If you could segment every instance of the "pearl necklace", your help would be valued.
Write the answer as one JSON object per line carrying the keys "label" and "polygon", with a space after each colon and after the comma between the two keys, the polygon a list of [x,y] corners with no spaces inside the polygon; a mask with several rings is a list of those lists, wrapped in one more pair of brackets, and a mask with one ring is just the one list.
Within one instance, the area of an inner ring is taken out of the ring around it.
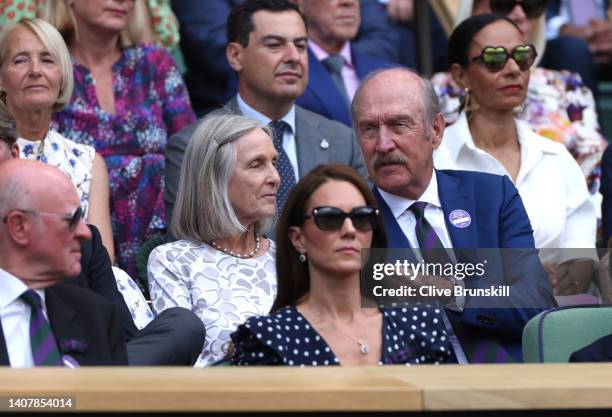
{"label": "pearl necklace", "polygon": [[235,257],[246,259],[248,258],[252,258],[255,254],[259,252],[260,247],[261,243],[261,239],[260,235],[256,233],[255,236],[255,248],[250,252],[246,254],[237,253],[233,251],[228,248],[219,246],[215,241],[210,241],[210,245],[216,249],[223,252]]}
{"label": "pearl necklace", "polygon": [[325,319],[317,312],[314,309],[310,308],[310,312],[311,311],[322,321],[328,324],[346,337],[359,345],[359,349],[361,354],[365,355],[369,353],[369,350],[364,340],[359,340],[354,338],[350,335],[337,326],[332,322]]}

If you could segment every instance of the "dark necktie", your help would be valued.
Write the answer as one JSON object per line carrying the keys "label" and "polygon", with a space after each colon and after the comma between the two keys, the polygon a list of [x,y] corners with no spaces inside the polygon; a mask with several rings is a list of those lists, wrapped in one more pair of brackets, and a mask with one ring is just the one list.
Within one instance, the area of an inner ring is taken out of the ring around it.
{"label": "dark necktie", "polygon": [[[428,203],[424,202],[414,202],[409,209],[414,213],[416,220],[415,231],[423,259],[426,263],[452,263],[452,260],[446,251],[442,242],[431,225],[424,216],[425,209]],[[509,355],[505,348],[496,340],[492,337],[479,335],[472,332],[461,337],[461,331],[458,332],[463,350],[470,363],[485,363],[489,362],[500,363],[514,362],[513,358]]]}
{"label": "dark necktie", "polygon": [[285,130],[291,128],[285,121],[273,121],[270,124],[274,132],[274,138],[273,142],[278,154],[277,167],[281,180],[277,195],[277,201],[276,210],[277,216],[279,218],[290,191],[296,184],[295,172],[283,147],[283,138]]}
{"label": "dark necktie", "polygon": [[350,104],[350,102],[347,91],[341,71],[345,63],[345,59],[339,55],[330,55],[330,56],[322,60],[322,62],[325,67],[330,74],[333,81],[348,107]]}
{"label": "dark necktie", "polygon": [[54,336],[50,325],[44,315],[40,295],[33,290],[28,290],[21,295],[21,299],[30,306],[31,311],[29,331],[30,335],[30,342],[35,366],[62,366],[61,358],[58,348],[57,342]]}
{"label": "dark necktie", "polygon": [[413,212],[416,220],[415,231],[423,260],[429,263],[440,263],[444,264],[452,262],[442,242],[432,226],[425,217],[425,209],[428,203],[416,201],[410,206],[409,210]]}

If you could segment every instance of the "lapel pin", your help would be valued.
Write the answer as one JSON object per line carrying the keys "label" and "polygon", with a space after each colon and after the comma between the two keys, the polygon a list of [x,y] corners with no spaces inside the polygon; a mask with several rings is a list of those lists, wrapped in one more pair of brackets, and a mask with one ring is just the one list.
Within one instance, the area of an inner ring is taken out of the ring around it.
{"label": "lapel pin", "polygon": [[449,215],[449,220],[452,225],[458,228],[467,228],[471,223],[471,217],[469,213],[464,210],[458,209],[452,211]]}
{"label": "lapel pin", "polygon": [[328,149],[330,145],[328,141],[324,138],[320,141],[320,147],[323,149]]}
{"label": "lapel pin", "polygon": [[80,366],[79,364],[72,356],[68,355],[63,355],[62,358],[62,360],[64,367],[71,368],[79,368]]}

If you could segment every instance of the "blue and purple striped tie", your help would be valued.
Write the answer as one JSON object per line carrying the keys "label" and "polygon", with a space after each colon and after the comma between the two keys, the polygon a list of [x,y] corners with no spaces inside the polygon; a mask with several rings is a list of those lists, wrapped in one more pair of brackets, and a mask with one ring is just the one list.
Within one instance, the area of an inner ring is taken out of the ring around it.
{"label": "blue and purple striped tie", "polygon": [[31,289],[24,292],[21,296],[22,300],[29,305],[31,309],[30,324],[29,333],[30,331],[30,340],[34,363],[35,366],[62,366],[61,359],[57,343],[49,323],[44,315],[40,295]]}
{"label": "blue and purple striped tie", "polygon": [[448,263],[452,263],[451,259],[446,251],[442,242],[432,226],[425,217],[425,209],[428,203],[417,201],[412,204],[409,209],[413,212],[416,220],[415,229],[416,236],[423,259],[429,263],[440,263],[444,264]]}
{"label": "blue and purple striped tie", "polygon": [[[409,209],[414,213],[416,221],[415,231],[423,259],[426,263],[453,263],[446,251],[443,244],[433,228],[424,215],[426,206],[429,203],[417,201],[411,205]],[[471,334],[467,337],[462,337],[458,333],[464,352],[470,363],[503,363],[514,362],[514,360],[508,353],[504,347],[492,336],[474,335]]]}

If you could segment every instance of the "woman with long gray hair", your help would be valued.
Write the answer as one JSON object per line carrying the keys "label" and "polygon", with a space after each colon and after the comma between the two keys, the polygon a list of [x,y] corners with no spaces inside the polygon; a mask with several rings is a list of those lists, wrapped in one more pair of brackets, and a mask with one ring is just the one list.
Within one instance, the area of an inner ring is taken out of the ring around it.
{"label": "woman with long gray hair", "polygon": [[192,136],[184,158],[171,227],[172,233],[180,240],[157,247],[150,255],[148,265],[148,278],[153,309],[158,313],[168,308],[178,306],[190,309],[200,317],[206,328],[206,342],[196,365],[205,366],[225,357],[229,349],[230,334],[250,316],[266,314],[270,309],[276,295],[275,245],[263,235],[273,222],[280,178],[276,168],[277,153],[273,145],[269,128],[252,119],[236,115],[220,114],[205,117]]}

